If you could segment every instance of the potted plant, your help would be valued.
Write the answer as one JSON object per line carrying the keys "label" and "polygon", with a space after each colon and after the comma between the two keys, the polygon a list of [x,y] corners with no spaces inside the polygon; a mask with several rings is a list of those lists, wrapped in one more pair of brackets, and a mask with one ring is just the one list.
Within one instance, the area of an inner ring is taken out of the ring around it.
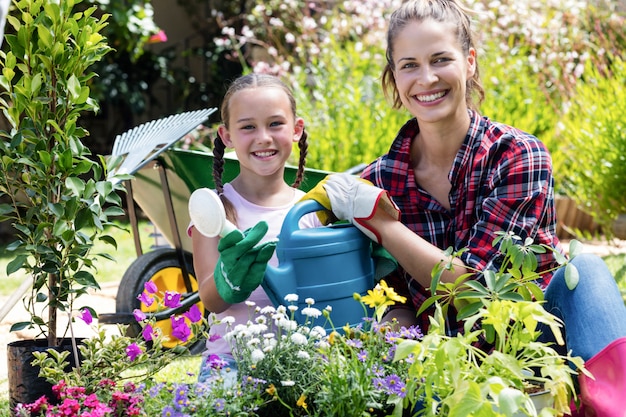
{"label": "potted plant", "polygon": [[[542,304],[543,293],[534,281],[538,278],[536,254],[552,250],[546,246],[533,244],[509,233],[500,233],[493,244],[498,246],[502,255],[499,269],[479,272],[481,280],[468,279],[470,274],[462,276],[454,283],[441,283],[440,278],[443,271],[452,267],[451,261],[434,267],[431,289],[433,295],[423,304],[421,311],[434,305],[435,311],[427,333],[419,343],[412,341],[402,342],[398,348],[396,360],[413,354],[414,360],[408,376],[422,382],[413,386],[414,392],[407,394],[407,398],[417,398],[424,416],[439,415],[539,415],[562,415],[570,411],[570,401],[575,395],[574,376],[579,369],[585,372],[581,358],[561,354],[550,344],[539,341],[539,325],[543,324],[553,332],[558,343],[563,344],[560,319],[545,310]],[[464,333],[453,336],[446,335],[448,310],[453,305],[458,313],[457,317],[465,322]],[[560,253],[554,252],[558,267],[566,267],[566,279],[571,288],[577,284],[577,271]],[[540,411],[531,398],[536,392],[547,392],[549,406]],[[476,346],[479,339],[487,340],[493,348],[487,351]],[[570,248],[572,257],[580,250],[579,242],[573,240]],[[459,254],[449,249],[446,254],[453,257]]]}
{"label": "potted plant", "polygon": [[[58,329],[60,314],[67,314],[71,324],[75,299],[89,290],[100,288],[92,273],[97,256],[110,257],[106,254],[93,254],[91,250],[96,239],[115,245],[114,239],[105,233],[112,216],[123,214],[117,187],[104,180],[107,167],[104,158],[94,159],[82,140],[89,134],[77,123],[82,113],[98,110],[98,106],[90,97],[90,81],[96,74],[89,72],[89,67],[104,56],[110,49],[100,32],[106,24],[107,15],[99,19],[92,16],[96,8],[77,8],[81,0],[52,1],[15,0],[7,23],[14,30],[4,38],[9,47],[0,53],[1,85],[0,107],[10,129],[0,131],[0,196],[9,201],[0,205],[0,221],[8,221],[14,229],[14,241],[6,247],[14,255],[7,267],[7,275],[23,269],[32,279],[32,289],[23,301],[30,314],[30,321],[13,324],[11,331],[27,328],[36,329],[43,348],[54,347],[68,334],[67,329]],[[10,391],[12,386],[11,375],[15,367],[12,363],[9,367]],[[24,356],[27,362],[31,356],[20,352],[16,357]]]}

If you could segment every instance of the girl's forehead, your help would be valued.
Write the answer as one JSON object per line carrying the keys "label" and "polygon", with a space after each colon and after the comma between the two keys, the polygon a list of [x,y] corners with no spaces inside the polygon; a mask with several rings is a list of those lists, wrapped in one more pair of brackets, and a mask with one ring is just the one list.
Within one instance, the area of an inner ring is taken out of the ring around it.
{"label": "girl's forehead", "polygon": [[288,95],[282,88],[270,86],[264,86],[260,87],[254,87],[248,88],[235,92],[231,97],[229,104],[229,108],[231,116],[244,114],[249,115],[262,115],[268,113],[276,113],[277,110],[286,115],[291,112],[291,104]]}

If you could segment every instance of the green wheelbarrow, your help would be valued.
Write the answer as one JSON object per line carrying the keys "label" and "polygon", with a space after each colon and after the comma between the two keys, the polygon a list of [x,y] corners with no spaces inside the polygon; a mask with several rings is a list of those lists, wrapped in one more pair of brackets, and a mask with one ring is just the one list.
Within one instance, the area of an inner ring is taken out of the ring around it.
{"label": "green wheelbarrow", "polygon": [[[193,304],[197,304],[203,314],[208,314],[199,298],[197,280],[194,273],[191,239],[187,238],[186,230],[190,221],[188,211],[188,200],[193,191],[201,187],[213,188],[212,170],[213,158],[212,153],[179,149],[173,146],[188,133],[207,120],[216,109],[207,109],[202,111],[183,113],[141,125],[117,137],[111,155],[124,157],[123,163],[110,174],[111,180],[116,181],[116,174],[132,174],[132,179],[125,181],[128,214],[137,257],[124,273],[117,292],[115,313],[99,314],[99,322],[105,324],[129,324],[128,333],[132,336],[138,335],[141,329],[134,319],[133,310],[138,309],[155,318],[158,326],[165,335],[171,335],[172,329],[169,318],[173,314],[188,310]],[[157,311],[155,306],[147,306],[138,299],[148,281],[153,282],[160,292],[173,291],[180,293],[182,302],[180,308]],[[152,224],[158,229],[167,244],[145,252],[142,247],[138,224],[137,207],[139,207]],[[307,168],[301,189],[308,191],[326,176],[329,172]],[[235,158],[226,153],[223,178],[226,183],[239,175],[239,165]],[[287,166],[285,172],[286,182],[293,183],[298,167]],[[188,348],[196,354],[204,349],[204,341],[200,340]],[[173,348],[182,342],[171,336],[165,343],[166,348]]]}

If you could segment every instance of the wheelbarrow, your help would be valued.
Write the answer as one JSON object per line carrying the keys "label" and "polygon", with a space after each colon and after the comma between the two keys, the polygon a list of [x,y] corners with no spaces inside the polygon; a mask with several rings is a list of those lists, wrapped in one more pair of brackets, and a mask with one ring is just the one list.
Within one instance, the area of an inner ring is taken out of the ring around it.
{"label": "wheelbarrow", "polygon": [[[115,174],[131,174],[133,179],[125,181],[127,205],[127,210],[137,256],[123,275],[117,292],[115,313],[99,314],[99,322],[105,324],[128,324],[128,334],[135,337],[141,330],[134,318],[133,311],[139,309],[155,318],[158,326],[165,335],[170,335],[172,330],[169,318],[173,314],[188,310],[193,304],[197,304],[203,314],[207,314],[197,292],[198,284],[194,273],[191,240],[187,238],[186,230],[190,221],[188,210],[188,201],[192,192],[200,187],[214,188],[212,173],[213,157],[212,153],[180,149],[173,146],[188,133],[207,120],[217,109],[212,108],[200,111],[183,113],[146,123],[120,135],[115,140],[111,156],[120,156],[125,159],[120,166],[110,173],[111,180],[115,181]],[[154,282],[160,292],[175,291],[181,294],[182,306],[156,312],[156,306],[147,306],[138,299],[148,281]],[[162,235],[168,245],[144,252],[139,235],[137,205]],[[329,172],[313,169],[306,169],[301,189],[307,192],[326,176]],[[236,158],[226,153],[223,180],[227,183],[239,174],[239,165]],[[285,172],[286,182],[293,183],[298,167],[287,166]],[[201,339],[188,349],[196,353],[204,349],[204,343]],[[180,342],[172,336],[165,344],[165,348],[174,348]]]}

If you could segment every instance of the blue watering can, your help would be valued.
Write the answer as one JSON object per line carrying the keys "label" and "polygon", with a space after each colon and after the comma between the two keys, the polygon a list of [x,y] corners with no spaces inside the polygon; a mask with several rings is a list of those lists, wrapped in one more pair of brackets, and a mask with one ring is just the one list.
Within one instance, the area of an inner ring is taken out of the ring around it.
{"label": "blue watering can", "polygon": [[322,310],[328,306],[332,308],[330,315],[334,329],[327,323],[326,331],[339,330],[345,325],[354,326],[362,322],[366,315],[371,317],[371,311],[365,310],[353,297],[353,293],[365,294],[374,287],[375,266],[371,254],[371,241],[352,224],[336,224],[324,227],[300,229],[299,221],[305,214],[325,209],[315,200],[305,200],[296,204],[287,214],[278,237],[276,252],[279,264],[275,267],[268,266],[262,286],[275,306],[286,305],[285,296],[291,294],[298,294],[296,321],[302,325],[307,319],[314,325],[324,325],[326,318],[322,316],[316,319],[305,317],[300,313],[302,309],[308,306],[304,300],[311,297],[315,302],[313,307]]}

